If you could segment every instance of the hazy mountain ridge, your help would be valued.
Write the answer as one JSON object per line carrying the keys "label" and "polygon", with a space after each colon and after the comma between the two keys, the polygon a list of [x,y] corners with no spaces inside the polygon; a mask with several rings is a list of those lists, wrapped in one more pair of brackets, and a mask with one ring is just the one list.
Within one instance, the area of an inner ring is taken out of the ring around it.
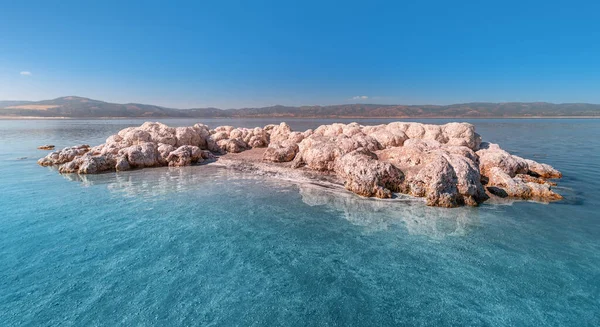
{"label": "hazy mountain ridge", "polygon": [[132,103],[122,104],[112,103],[80,97],[70,96],[51,100],[37,101],[0,101],[0,116],[68,117],[72,118],[115,117],[179,117],[184,118],[221,117],[375,117],[407,117],[416,118],[439,117],[525,117],[600,116],[600,104],[573,103],[557,104],[542,102],[523,103],[519,102],[497,103],[466,103],[441,106],[437,105],[388,105],[366,104],[350,104],[323,106],[302,106],[298,107],[277,105],[268,107],[256,108],[227,109],[209,108],[175,109],[152,105]]}

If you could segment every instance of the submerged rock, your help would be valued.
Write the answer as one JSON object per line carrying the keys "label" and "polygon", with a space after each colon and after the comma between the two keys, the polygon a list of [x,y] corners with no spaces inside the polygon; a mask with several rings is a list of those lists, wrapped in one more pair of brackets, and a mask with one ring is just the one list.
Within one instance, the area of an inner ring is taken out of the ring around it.
{"label": "submerged rock", "polygon": [[490,195],[547,201],[558,200],[562,197],[551,189],[557,184],[547,180],[562,177],[561,173],[549,165],[512,155],[495,144],[482,142],[473,125],[466,123],[451,123],[442,125],[396,122],[374,126],[363,126],[357,123],[324,125],[303,132],[293,131],[287,123],[253,128],[236,128],[232,126],[220,126],[210,130],[205,124],[174,128],[161,123],[146,122],[140,126],[126,128],[107,138],[105,143],[94,147],[87,145],[74,146],[50,153],[37,162],[43,166],[57,166],[60,173],[94,174],[106,171],[123,171],[138,168],[166,166],[187,166],[230,153],[241,153],[235,159],[243,162],[245,150],[267,147],[264,151],[257,149],[257,160],[266,165],[278,165],[282,169],[299,169],[317,176],[331,176],[344,183],[345,188],[357,194],[368,197],[391,198],[396,192],[424,198],[428,206],[453,207],[464,205],[476,206],[488,199]]}
{"label": "submerged rock", "polygon": [[50,145],[48,144],[46,145],[38,146],[37,149],[44,150],[52,150],[56,147],[54,145]]}

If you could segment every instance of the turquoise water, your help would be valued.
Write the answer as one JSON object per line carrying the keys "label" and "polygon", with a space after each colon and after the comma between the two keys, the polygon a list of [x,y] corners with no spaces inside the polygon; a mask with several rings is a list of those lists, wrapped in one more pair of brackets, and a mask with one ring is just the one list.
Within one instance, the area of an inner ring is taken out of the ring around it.
{"label": "turquoise water", "polygon": [[[81,177],[60,175],[54,170],[38,166],[35,161],[47,152],[34,149],[49,142],[61,147],[82,143],[98,144],[121,128],[142,123],[137,120],[84,120],[0,121],[0,326],[135,326],[139,325],[176,326],[204,325],[217,326],[366,326],[371,325],[600,326],[600,120],[471,120],[486,140],[499,143],[511,152],[554,165],[565,174],[558,190],[567,199],[550,205],[526,202],[487,203],[478,208],[439,209],[426,207],[419,200],[395,201],[363,199],[317,186],[252,176],[214,167],[159,168]],[[249,127],[268,123],[274,120],[204,120],[211,126],[226,124]],[[292,128],[307,129],[328,121],[293,120]],[[192,125],[190,120],[164,120],[168,125]],[[385,120],[369,120],[362,123],[379,123]]]}

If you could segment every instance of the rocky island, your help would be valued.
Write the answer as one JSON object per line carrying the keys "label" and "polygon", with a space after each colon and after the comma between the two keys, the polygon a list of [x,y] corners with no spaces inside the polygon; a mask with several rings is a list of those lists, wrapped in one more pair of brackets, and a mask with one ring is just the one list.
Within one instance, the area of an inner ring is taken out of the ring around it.
{"label": "rocky island", "polygon": [[294,131],[285,123],[250,129],[222,126],[212,129],[202,123],[187,127],[170,127],[161,123],[147,122],[138,127],[129,127],[107,138],[105,143],[97,146],[81,145],[69,147],[49,154],[37,162],[43,166],[57,166],[60,173],[94,174],[109,171],[122,171],[149,167],[170,166],[184,166],[206,162],[219,162],[230,167],[251,171],[301,175],[306,178],[327,181],[344,185],[347,190],[366,197],[390,198],[399,193],[425,198],[427,205],[443,207],[476,206],[493,196],[538,200],[546,202],[560,200],[562,196],[552,190],[555,184],[551,179],[561,178],[562,174],[551,166],[512,155],[493,143],[482,142],[473,125],[466,123],[450,123],[443,125],[397,122],[374,126],[364,126],[356,123],[323,125],[313,130]]}

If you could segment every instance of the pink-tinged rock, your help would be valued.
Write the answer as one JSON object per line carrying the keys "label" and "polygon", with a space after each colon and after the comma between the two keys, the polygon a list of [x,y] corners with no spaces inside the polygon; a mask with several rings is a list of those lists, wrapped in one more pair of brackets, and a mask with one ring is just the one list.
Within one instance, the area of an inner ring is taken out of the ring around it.
{"label": "pink-tinged rock", "polygon": [[238,153],[243,151],[247,149],[248,147],[244,142],[238,139],[225,139],[217,142],[218,147],[224,151],[230,153]]}
{"label": "pink-tinged rock", "polygon": [[234,127],[232,126],[228,126],[229,125],[225,126],[220,126],[215,128],[214,131],[217,132],[221,132],[223,131],[227,133],[228,135],[233,129],[234,131]]}
{"label": "pink-tinged rock", "polygon": [[53,152],[42,158],[38,160],[38,164],[44,166],[50,166],[63,164],[71,161],[77,157],[86,153],[90,150],[90,145],[79,145],[77,146],[68,147],[56,152]]}
{"label": "pink-tinged rock", "polygon": [[351,123],[342,127],[342,132],[345,136],[349,137],[353,137],[355,135],[363,132],[362,130],[363,126],[359,125],[360,124],[353,122],[355,123]]}
{"label": "pink-tinged rock", "polygon": [[198,123],[193,126],[193,127],[196,132],[199,136],[200,138],[200,142],[198,146],[202,149],[207,149],[207,140],[210,136],[210,130],[207,125],[206,125]]}
{"label": "pink-tinged rock", "polygon": [[475,151],[478,150],[481,143],[481,136],[475,132],[475,128],[472,124],[464,123],[449,123],[442,126],[443,132],[447,141],[445,142],[449,145],[465,146]]}
{"label": "pink-tinged rock", "polygon": [[492,167],[489,171],[487,176],[488,180],[486,187],[489,192],[500,197],[512,197],[526,199],[531,199],[545,201],[554,201],[562,199],[562,196],[552,191],[551,183],[542,183],[538,180],[533,181],[528,178],[516,177],[514,178],[507,174],[504,170],[499,167]]}
{"label": "pink-tinged rock", "polygon": [[169,165],[168,164],[167,157],[168,157],[170,153],[176,150],[176,149],[173,145],[167,144],[159,143],[157,149],[158,155],[157,160],[161,166]]}
{"label": "pink-tinged rock", "polygon": [[211,139],[216,142],[227,139],[229,139],[229,132],[225,131],[218,131],[216,132],[210,136],[210,140]]}
{"label": "pink-tinged rock", "polygon": [[166,160],[169,166],[179,167],[184,166],[188,166],[194,163],[201,162],[205,159],[202,158],[203,152],[200,148],[196,146],[184,145],[171,152],[167,157]]}
{"label": "pink-tinged rock", "polygon": [[320,132],[317,131],[299,143],[299,151],[294,160],[293,166],[298,167],[305,166],[313,170],[326,171],[330,171],[334,169],[334,161],[343,155],[359,148],[365,148],[370,151],[375,151],[379,149],[380,145],[375,139],[361,132],[349,137],[340,132],[336,137],[321,135],[322,133],[326,133],[334,134],[341,126],[333,126],[322,129]]}
{"label": "pink-tinged rock", "polygon": [[510,176],[513,177],[517,174],[524,174],[528,173],[528,164],[521,158],[513,155],[503,150],[496,144],[484,142],[476,153],[479,157],[480,171],[482,175],[487,176],[492,168],[497,167]]}
{"label": "pink-tinged rock", "polygon": [[143,142],[136,145],[130,146],[119,151],[119,155],[125,155],[129,163],[132,168],[139,168],[159,166],[158,157],[159,156],[156,143],[148,142]]}
{"label": "pink-tinged rock", "polygon": [[292,144],[287,146],[283,146],[278,144],[276,145],[271,145],[267,148],[263,154],[263,160],[273,162],[289,162],[293,160],[297,153],[299,148],[297,144]]}
{"label": "pink-tinged rock", "polygon": [[260,148],[268,146],[268,141],[266,135],[252,135],[246,142],[250,148]]}
{"label": "pink-tinged rock", "polygon": [[[448,161],[455,173],[457,178],[457,188],[458,192],[462,198],[458,202],[471,206],[476,206],[483,202],[489,198],[481,182],[481,177],[477,161],[473,160],[467,156],[474,152],[466,147],[453,147],[445,147],[439,151],[439,155],[444,157]],[[464,152],[455,150],[458,148],[465,148]],[[448,148],[456,151],[454,152],[448,151]],[[467,155],[462,155],[462,153],[466,153]]]}
{"label": "pink-tinged rock", "polygon": [[126,128],[107,138],[105,143],[91,148],[87,145],[67,148],[49,154],[37,162],[41,165],[58,165],[61,173],[91,174],[113,169],[119,171],[137,168],[160,166],[184,166],[214,157],[212,153],[239,152],[258,147],[268,147],[263,154],[264,161],[279,162],[292,162],[292,168],[305,167],[309,169],[334,173],[344,180],[348,189],[364,196],[388,197],[395,191],[425,197],[429,205],[448,207],[479,204],[487,198],[483,182],[490,193],[527,199],[557,200],[561,197],[550,188],[555,184],[545,179],[559,178],[563,175],[551,166],[512,155],[494,144],[483,143],[471,124],[463,123],[450,123],[442,126],[428,124],[396,122],[385,125],[365,126],[356,123],[323,125],[314,130],[294,132],[284,123],[251,129],[220,126],[211,131],[206,125],[198,124],[191,127],[172,128],[160,123],[148,122],[139,127]]}
{"label": "pink-tinged rock", "polygon": [[551,186],[556,186],[557,184],[556,182],[550,181],[545,179],[541,177],[535,177],[531,175],[523,174],[518,174],[513,178],[522,180],[524,182],[530,182],[540,184],[547,184]]}
{"label": "pink-tinged rock", "polygon": [[390,163],[402,170],[409,187],[409,194],[426,198],[429,205],[436,206],[453,207],[465,204],[475,206],[485,201],[488,197],[481,183],[481,178],[475,153],[467,147],[449,146],[434,140],[428,140],[408,139],[402,147],[388,148],[378,152],[378,159]]}
{"label": "pink-tinged rock", "polygon": [[385,127],[366,134],[373,138],[380,144],[382,148],[395,147],[402,146],[408,137],[405,133],[399,130],[390,130]]}
{"label": "pink-tinged rock", "polygon": [[292,131],[290,127],[287,123],[282,122],[282,123],[278,125],[273,127],[270,131],[269,138],[269,142],[272,143],[280,143],[288,138],[289,135]]}
{"label": "pink-tinged rock", "polygon": [[545,178],[552,178],[550,179],[562,178],[562,173],[551,166],[547,164],[539,163],[535,161],[527,159],[523,159],[527,165],[528,169],[528,174],[538,177]]}
{"label": "pink-tinged rock", "polygon": [[126,156],[122,155],[122,156],[117,157],[115,165],[115,170],[118,171],[126,171],[131,169],[131,166],[130,166]]}
{"label": "pink-tinged rock", "polygon": [[[151,134],[146,131],[139,128],[134,128],[129,130],[122,135],[123,141],[124,142],[130,145],[135,145],[143,143],[150,142],[151,140]],[[121,132],[119,132],[120,137],[121,136]]]}
{"label": "pink-tinged rock", "polygon": [[175,134],[177,141],[175,146],[180,147],[186,145],[195,146],[199,147],[203,143],[200,135],[197,130],[192,127],[176,127],[175,130]]}
{"label": "pink-tinged rock", "polygon": [[391,164],[378,161],[376,155],[364,148],[360,148],[344,155],[336,160],[334,169],[336,174],[344,180],[345,188],[359,195],[368,197],[389,198],[392,196],[392,192],[398,192],[407,187],[404,184],[404,176],[402,172]]}
{"label": "pink-tinged rock", "polygon": [[457,188],[458,180],[457,176],[453,168],[450,164],[447,159],[442,156],[436,156],[426,164],[419,171],[417,175],[410,179],[410,191],[412,195],[420,197],[425,197],[427,205],[431,206],[448,207],[456,207],[462,204],[460,195]]}
{"label": "pink-tinged rock", "polygon": [[86,154],[79,158],[79,168],[77,172],[81,174],[95,174],[106,171],[110,171],[115,169],[116,161],[114,157],[105,155],[101,155],[93,156]]}
{"label": "pink-tinged rock", "polygon": [[150,136],[150,141],[157,143],[167,144],[175,146],[177,143],[176,128],[170,127],[164,124],[156,122],[146,122],[140,126],[139,129],[147,132]]}

